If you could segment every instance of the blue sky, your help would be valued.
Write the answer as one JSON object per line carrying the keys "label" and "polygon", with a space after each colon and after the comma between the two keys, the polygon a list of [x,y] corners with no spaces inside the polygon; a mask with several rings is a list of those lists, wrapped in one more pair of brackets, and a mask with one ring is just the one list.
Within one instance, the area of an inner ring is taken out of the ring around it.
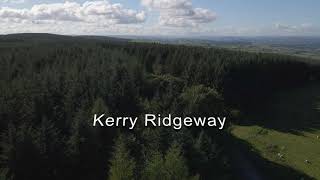
{"label": "blue sky", "polygon": [[83,34],[106,35],[159,35],[182,36],[258,36],[262,35],[289,36],[320,36],[320,1],[314,0],[198,0],[90,0],[72,0],[68,1],[58,0],[0,0],[0,33],[3,34],[25,32],[43,32],[65,34]]}

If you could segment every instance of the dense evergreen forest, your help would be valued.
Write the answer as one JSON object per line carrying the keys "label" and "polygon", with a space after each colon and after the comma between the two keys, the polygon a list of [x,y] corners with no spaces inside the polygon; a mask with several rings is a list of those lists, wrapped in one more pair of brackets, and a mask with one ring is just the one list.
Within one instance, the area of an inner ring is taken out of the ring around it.
{"label": "dense evergreen forest", "polygon": [[157,180],[236,179],[225,147],[228,140],[228,127],[223,131],[207,128],[185,128],[179,131],[169,128],[146,128],[142,126],[132,130],[117,128],[102,128],[92,127],[92,114],[97,113],[106,113],[111,116],[140,116],[145,113],[166,114],[185,116],[199,115],[204,116],[223,114],[229,118],[228,123],[239,122],[241,114],[251,107],[256,107],[276,91],[300,85],[310,81],[319,80],[319,67],[306,64],[303,59],[284,55],[257,53],[251,53],[214,48],[148,43],[133,43],[111,39],[104,39],[85,37],[69,37],[46,35],[37,37],[18,35],[0,37],[0,131],[1,135],[0,180],[68,180],[72,179],[83,180],[132,180],[136,179]]}

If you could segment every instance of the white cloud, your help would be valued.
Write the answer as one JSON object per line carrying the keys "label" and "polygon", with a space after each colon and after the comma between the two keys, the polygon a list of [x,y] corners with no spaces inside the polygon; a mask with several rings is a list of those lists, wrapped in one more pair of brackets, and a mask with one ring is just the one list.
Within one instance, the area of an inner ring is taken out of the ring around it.
{"label": "white cloud", "polygon": [[182,9],[191,8],[192,6],[192,4],[190,0],[141,0],[142,5],[143,5],[149,8],[164,9]]}
{"label": "white cloud", "polygon": [[278,33],[284,33],[290,35],[295,35],[299,34],[301,35],[318,34],[320,28],[318,27],[320,26],[314,26],[314,25],[310,23],[306,23],[295,25],[290,25],[282,23],[275,23],[274,26],[273,30],[274,30]]}
{"label": "white cloud", "polygon": [[295,31],[299,28],[297,26],[293,26],[285,24],[277,23],[273,25],[275,26],[275,28],[279,30],[291,31]]}
{"label": "white cloud", "polygon": [[18,20],[24,20],[28,18],[29,14],[27,10],[25,9],[13,9],[5,7],[4,7],[0,9],[0,16],[1,20],[5,20],[9,21],[11,20],[15,22]]}
{"label": "white cloud", "polygon": [[144,11],[138,11],[124,8],[121,4],[112,4],[107,1],[88,1],[81,4],[74,2],[57,3],[47,4],[35,4],[32,8],[28,9],[19,9],[4,7],[0,8],[0,20],[8,22],[20,22],[25,21],[34,22],[35,24],[44,23],[49,23],[64,22],[66,21],[75,23],[80,22],[90,23],[94,25],[101,24],[106,24],[110,25],[115,24],[132,24],[145,22],[146,16]]}
{"label": "white cloud", "polygon": [[[36,4],[30,8],[21,9],[5,7],[0,8],[0,33],[27,32],[43,32],[69,34],[127,34],[138,35],[167,34],[186,34],[190,32],[199,32],[205,27],[200,24],[210,23],[216,18],[215,13],[209,10],[200,8],[194,8],[190,0],[142,0],[142,4],[154,13],[160,12],[158,16],[159,22],[155,24],[152,23],[147,25],[142,22],[146,21],[147,16],[145,12],[131,9],[124,8],[122,4],[116,3],[111,3],[107,1],[88,1],[81,3],[75,1],[62,3],[40,4]],[[177,27],[189,27],[187,28],[175,28]]]}
{"label": "white cloud", "polygon": [[151,10],[155,10],[159,12],[160,13],[159,20],[160,25],[166,26],[177,27],[189,27],[187,26],[195,27],[201,24],[213,22],[216,18],[216,14],[210,10],[201,8],[193,8],[191,0],[141,0],[141,4]]}
{"label": "white cloud", "polygon": [[26,1],[24,0],[0,0],[0,3],[11,3],[18,4],[23,3]]}
{"label": "white cloud", "polygon": [[81,14],[85,16],[94,21],[101,18],[105,18],[110,20],[113,21],[118,24],[123,24],[140,23],[145,21],[146,17],[146,15],[144,11],[139,12],[135,10],[130,9],[126,9],[120,4],[119,3],[115,4],[111,4],[105,1],[89,1],[84,3],[81,9],[82,10]]}

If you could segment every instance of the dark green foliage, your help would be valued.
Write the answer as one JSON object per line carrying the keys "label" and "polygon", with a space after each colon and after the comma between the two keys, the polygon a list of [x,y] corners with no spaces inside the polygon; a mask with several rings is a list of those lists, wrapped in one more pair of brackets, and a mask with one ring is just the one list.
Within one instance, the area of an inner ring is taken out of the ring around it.
{"label": "dark green foliage", "polygon": [[168,150],[166,155],[164,158],[164,167],[166,171],[164,177],[164,179],[179,180],[184,180],[188,179],[188,168],[186,164],[186,162],[183,156],[181,148],[177,144],[173,144]]}
{"label": "dark green foliage", "polygon": [[36,133],[34,129],[24,124],[16,128],[10,123],[8,130],[3,134],[2,139],[1,147],[2,151],[1,160],[1,164],[7,165],[0,170],[6,173],[2,175],[6,176],[9,180],[10,178],[15,179],[38,179],[45,178],[45,172],[35,173],[33,172],[40,170],[48,170],[44,167],[42,167],[44,161],[44,157],[41,151],[41,147],[39,147],[36,141],[37,139]]}
{"label": "dark green foliage", "polygon": [[123,136],[120,136],[116,141],[114,149],[114,152],[110,162],[109,180],[132,180],[136,179],[135,171],[136,169],[136,162],[131,156]]}
{"label": "dark green foliage", "polygon": [[[228,109],[235,105],[239,109],[259,104],[258,100],[266,98],[276,90],[298,85],[306,81],[319,79],[319,67],[310,67],[293,57],[269,54],[251,53],[197,47],[134,43],[109,39],[82,38],[54,36],[19,35],[0,38],[0,127],[1,139],[0,178],[16,180],[31,180],[44,179],[49,180],[78,179],[113,179],[118,180],[143,179],[220,179],[230,172],[226,163],[221,157],[228,157],[223,150],[224,132],[218,132],[208,129],[193,128],[176,131],[166,128],[146,128],[139,126],[133,131],[122,129],[92,127],[93,114],[141,116],[145,113],[188,115],[229,115]],[[118,133],[122,134],[115,142],[115,138]],[[212,168],[218,171],[213,173]]]}
{"label": "dark green foliage", "polygon": [[94,103],[91,113],[92,114],[109,114],[109,111],[106,105],[105,104],[104,100],[102,98],[98,98]]}
{"label": "dark green foliage", "polygon": [[[111,148],[112,143],[114,135],[112,135],[113,131],[105,133],[101,130],[92,126],[92,123],[90,122],[88,113],[84,110],[80,110],[76,115],[73,122],[69,138],[67,141],[67,149],[66,153],[68,160],[66,164],[68,168],[66,173],[67,177],[72,179],[76,177],[79,179],[97,179],[106,178],[106,172],[104,172],[106,168],[106,163],[110,154]],[[94,110],[98,110],[99,106],[92,109]],[[97,100],[95,105],[99,104],[99,100]]]}
{"label": "dark green foliage", "polygon": [[197,176],[191,177],[189,177],[189,171],[184,156],[183,156],[181,147],[175,143],[168,149],[168,150],[164,157],[160,152],[156,151],[151,154],[149,159],[147,160],[143,175],[143,179],[150,180],[189,180],[193,179],[195,180],[199,178]]}
{"label": "dark green foliage", "polygon": [[223,99],[216,90],[211,88],[205,87],[203,85],[199,85],[197,86],[193,86],[187,89],[181,94],[179,102],[180,102],[183,110],[183,113],[188,116],[192,115],[201,116],[208,116],[211,114],[224,114],[225,110]]}

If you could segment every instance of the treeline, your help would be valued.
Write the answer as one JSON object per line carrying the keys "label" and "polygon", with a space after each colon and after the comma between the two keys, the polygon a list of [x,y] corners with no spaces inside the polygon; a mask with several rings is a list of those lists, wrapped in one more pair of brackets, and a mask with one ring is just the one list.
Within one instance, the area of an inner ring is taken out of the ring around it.
{"label": "treeline", "polygon": [[103,113],[113,116],[140,116],[145,113],[184,115],[188,116],[225,115],[234,119],[232,108],[241,108],[257,103],[257,99],[265,98],[277,89],[294,86],[307,81],[314,72],[304,63],[292,57],[271,54],[251,53],[196,47],[120,42],[107,42],[87,39],[80,41],[72,41],[58,40],[50,43],[44,42],[39,43],[24,41],[18,43],[12,42],[0,46],[0,123],[1,133],[0,178],[7,180],[66,179],[103,179],[120,180],[143,179],[153,180],[208,179],[234,179],[228,156],[224,150],[225,133],[217,130],[192,128],[176,131],[169,128],[145,128],[141,126],[132,131],[121,129],[101,129],[92,127],[92,117],[94,113]]}

